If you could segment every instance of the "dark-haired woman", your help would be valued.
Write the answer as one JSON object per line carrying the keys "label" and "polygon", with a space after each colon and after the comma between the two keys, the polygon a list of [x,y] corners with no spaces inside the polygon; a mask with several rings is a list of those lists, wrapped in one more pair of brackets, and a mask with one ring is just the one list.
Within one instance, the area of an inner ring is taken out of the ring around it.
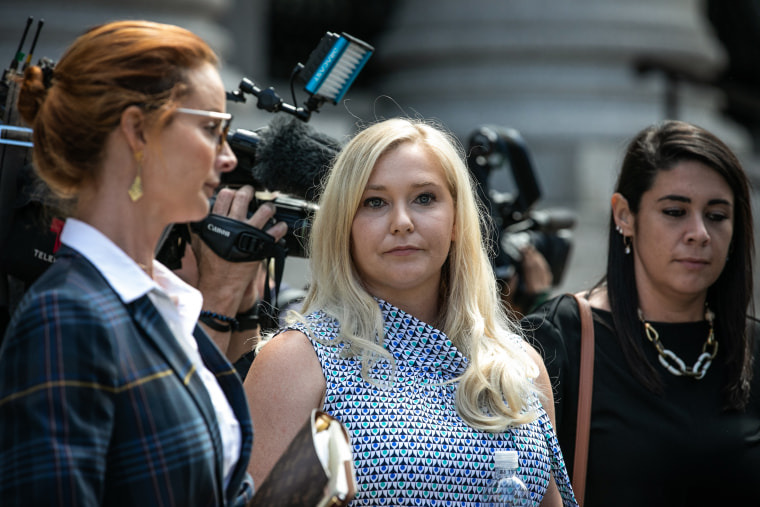
{"label": "dark-haired woman", "polygon": [[[221,301],[218,293],[208,299],[153,259],[162,232],[170,223],[198,221],[209,213],[209,199],[220,182],[220,174],[233,168],[237,161],[225,139],[231,116],[225,112],[226,97],[215,54],[201,38],[177,26],[127,20],[95,27],[77,38],[60,59],[47,83],[38,68],[29,67],[19,95],[19,111],[33,128],[35,170],[48,187],[71,202],[71,217],[65,222],[55,263],[29,288],[13,315],[0,351],[0,502],[3,506],[70,505],[99,506],[219,506],[243,503],[252,493],[246,470],[252,443],[252,427],[244,392],[234,369],[197,323],[202,308],[223,315],[225,310],[204,305]],[[253,218],[260,227],[273,215],[264,206]],[[271,231],[284,235],[283,225]]]}
{"label": "dark-haired woman", "polygon": [[[753,227],[748,180],[737,158],[723,142],[700,127],[683,122],[669,121],[642,130],[629,144],[612,199],[606,277],[584,294],[592,306],[595,336],[595,361],[585,506],[631,506],[760,505],[760,399],[757,351],[760,325],[752,316],[753,270]],[[574,457],[580,357],[580,322],[577,304],[571,296],[561,296],[543,305],[522,321],[532,332],[555,384],[558,436],[570,470]]]}

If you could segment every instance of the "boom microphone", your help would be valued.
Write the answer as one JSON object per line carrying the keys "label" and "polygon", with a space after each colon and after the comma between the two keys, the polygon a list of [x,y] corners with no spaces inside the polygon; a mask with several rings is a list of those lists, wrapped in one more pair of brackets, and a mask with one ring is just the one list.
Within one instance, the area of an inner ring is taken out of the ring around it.
{"label": "boom microphone", "polygon": [[251,184],[258,191],[266,190],[279,192],[310,201],[315,201],[318,186],[342,146],[337,140],[312,128],[307,124],[297,119],[279,115],[273,119],[268,126],[252,131],[239,129],[229,136],[228,141],[238,158],[238,166],[233,172],[222,174],[222,183],[232,184],[236,183]]}
{"label": "boom microphone", "polygon": [[261,181],[265,188],[301,197],[310,201],[314,200],[315,189],[325,174],[341,147],[338,141],[325,134],[319,132],[299,120],[293,118],[277,117],[261,133],[261,143],[258,151],[256,163],[253,168],[253,175]]}

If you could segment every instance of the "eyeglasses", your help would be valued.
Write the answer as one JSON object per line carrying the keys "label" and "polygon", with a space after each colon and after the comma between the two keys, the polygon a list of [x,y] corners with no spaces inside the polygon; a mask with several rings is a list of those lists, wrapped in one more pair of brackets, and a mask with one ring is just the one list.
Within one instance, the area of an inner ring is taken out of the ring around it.
{"label": "eyeglasses", "polygon": [[184,108],[177,108],[174,112],[206,117],[223,120],[221,127],[221,131],[218,135],[217,146],[217,152],[221,152],[226,141],[227,137],[233,117],[231,114],[212,111]]}

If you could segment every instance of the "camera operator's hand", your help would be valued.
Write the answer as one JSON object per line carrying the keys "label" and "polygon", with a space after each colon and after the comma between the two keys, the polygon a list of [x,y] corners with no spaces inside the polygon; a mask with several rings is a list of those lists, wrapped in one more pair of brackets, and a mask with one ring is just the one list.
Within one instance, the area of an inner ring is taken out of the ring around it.
{"label": "camera operator's hand", "polygon": [[534,296],[548,291],[552,288],[553,278],[552,273],[549,265],[544,256],[532,245],[528,244],[521,251],[523,258],[522,262],[523,280],[526,293]]}
{"label": "camera operator's hand", "polygon": [[502,291],[502,301],[519,315],[524,315],[531,311],[534,307],[546,300],[550,293],[553,282],[553,276],[549,264],[543,255],[532,244],[527,244],[521,248],[522,259],[520,263],[520,274],[516,274],[508,280]]}
{"label": "camera operator's hand", "polygon": [[[247,262],[230,262],[216,255],[200,238],[193,234],[192,245],[185,253],[179,275],[200,290],[204,297],[203,309],[219,315],[233,317],[252,308],[260,296],[255,282],[259,273],[264,267],[263,261]],[[226,188],[219,191],[214,202],[212,213],[239,220],[259,229],[263,229],[276,212],[271,204],[262,204],[251,217],[247,218],[248,208],[254,194],[252,186],[244,186],[237,190]],[[248,349],[239,337],[229,331],[218,331],[204,324],[206,330],[230,361],[234,361]],[[264,230],[278,241],[287,233],[287,225],[282,221]],[[256,331],[247,331],[244,335],[250,337]]]}

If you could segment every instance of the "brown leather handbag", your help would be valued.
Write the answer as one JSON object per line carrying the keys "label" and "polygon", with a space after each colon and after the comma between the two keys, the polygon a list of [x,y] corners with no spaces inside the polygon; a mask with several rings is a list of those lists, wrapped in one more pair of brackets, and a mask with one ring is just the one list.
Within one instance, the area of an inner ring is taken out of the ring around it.
{"label": "brown leather handbag", "polygon": [[593,388],[594,338],[593,316],[588,300],[582,297],[573,295],[578,304],[581,323],[581,355],[580,364],[576,437],[572,483],[573,489],[579,506],[583,507],[585,492],[591,412],[591,408]]}
{"label": "brown leather handbag", "polygon": [[[346,507],[356,494],[357,487],[349,437],[345,427],[337,419],[322,411],[315,409],[261,485],[257,487],[254,497],[247,507]],[[329,438],[328,466],[323,465],[316,448],[320,433]]]}

